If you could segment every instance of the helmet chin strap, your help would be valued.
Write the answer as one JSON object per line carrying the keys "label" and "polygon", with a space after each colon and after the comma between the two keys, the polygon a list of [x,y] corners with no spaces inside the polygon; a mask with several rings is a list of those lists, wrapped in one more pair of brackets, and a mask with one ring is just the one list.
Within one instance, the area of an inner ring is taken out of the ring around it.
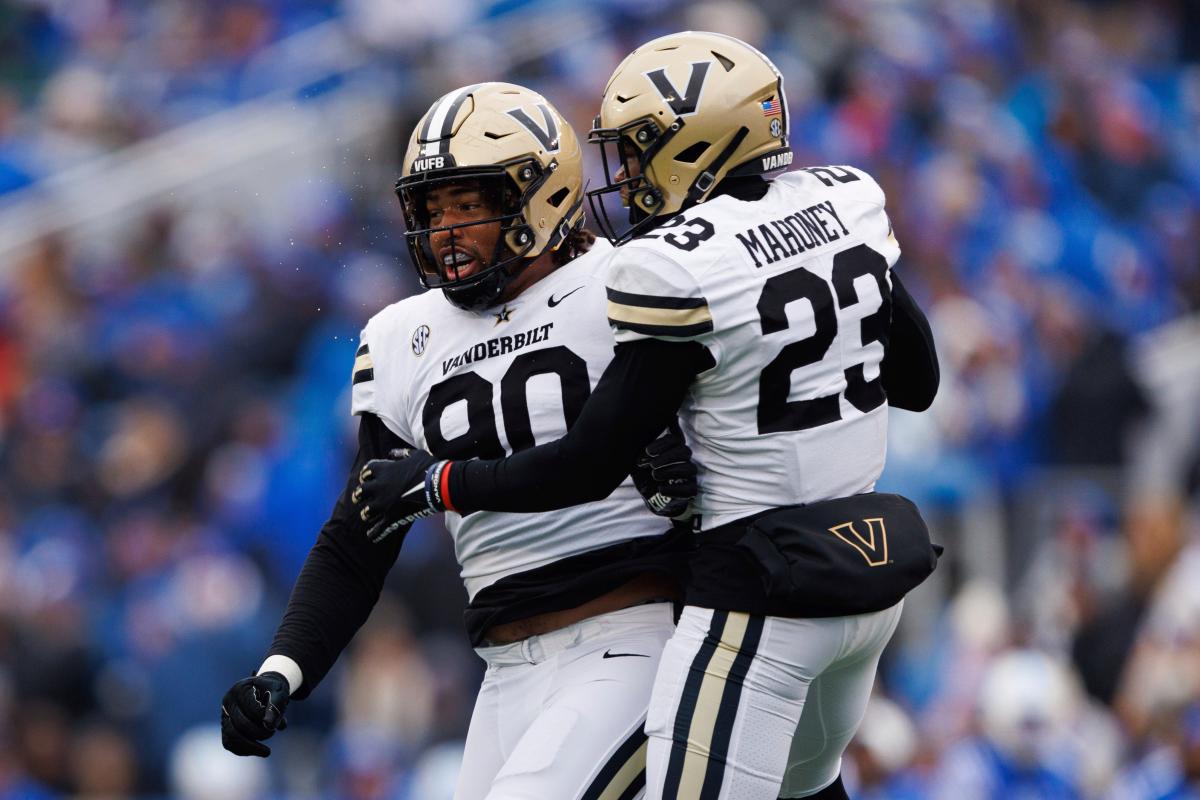
{"label": "helmet chin strap", "polygon": [[507,286],[512,276],[506,268],[488,273],[478,280],[469,284],[443,287],[442,291],[448,300],[455,305],[468,311],[481,311],[493,305]]}
{"label": "helmet chin strap", "polygon": [[[469,311],[481,311],[494,305],[516,274],[526,267],[531,260],[527,258],[516,258],[513,263],[501,269],[494,270],[482,276],[477,280],[464,285],[443,287],[443,291],[447,299],[455,305]],[[503,234],[497,241],[490,264],[500,262],[502,250],[508,250]]]}
{"label": "helmet chin strap", "polygon": [[749,129],[742,125],[726,146],[710,163],[707,168],[698,175],[689,188],[684,203],[693,205],[701,201],[717,182],[716,177],[749,133]]}

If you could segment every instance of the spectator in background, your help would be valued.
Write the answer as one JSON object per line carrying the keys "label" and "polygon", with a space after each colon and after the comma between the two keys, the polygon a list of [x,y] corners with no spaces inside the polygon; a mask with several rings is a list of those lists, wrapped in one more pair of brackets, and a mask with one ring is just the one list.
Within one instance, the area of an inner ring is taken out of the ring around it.
{"label": "spectator in background", "polygon": [[71,762],[70,769],[73,793],[83,798],[96,797],[108,800],[132,800],[137,794],[137,762],[132,743],[127,736],[114,726],[100,722],[77,731],[71,744]]}
{"label": "spectator in background", "polygon": [[414,762],[420,750],[430,739],[436,699],[434,671],[423,655],[401,608],[393,604],[385,604],[384,608],[378,608],[356,637],[350,659],[339,682],[340,710],[339,735],[349,740],[373,742],[373,749],[381,749],[395,754],[386,765],[390,770]]}
{"label": "spectator in background", "polygon": [[1048,459],[1051,463],[1083,467],[1122,468],[1129,460],[1128,442],[1135,425],[1150,413],[1150,402],[1127,362],[1128,355],[1125,337],[1104,327],[1089,324],[1076,301],[1067,292],[1057,292],[1043,299],[1036,323],[1047,354],[1057,365],[1058,384],[1051,392],[1047,414]]}
{"label": "spectator in background", "polygon": [[183,800],[252,800],[266,796],[270,780],[267,767],[264,763],[255,760],[226,758],[222,747],[219,725],[200,725],[187,731],[175,741],[169,761],[170,787],[172,795]]}
{"label": "spectator in background", "polygon": [[1118,777],[1109,796],[1113,800],[1191,800],[1200,797],[1200,706],[1194,705],[1163,714],[1158,728],[1139,750],[1139,756],[1125,772]]}
{"label": "spectator in background", "polygon": [[928,795],[927,779],[915,763],[920,745],[916,727],[904,710],[894,702],[878,694],[871,699],[857,734],[848,751],[849,763],[845,769],[848,793],[859,800],[921,800]]}
{"label": "spectator in background", "polygon": [[1077,699],[1065,668],[1044,654],[1028,651],[1008,653],[995,661],[984,678],[979,699],[979,736],[948,749],[935,780],[932,796],[940,800],[971,798],[986,800],[1028,796],[1051,800],[1080,798],[1084,795],[1078,777],[1078,754],[1070,751],[1066,733],[1077,711]]}

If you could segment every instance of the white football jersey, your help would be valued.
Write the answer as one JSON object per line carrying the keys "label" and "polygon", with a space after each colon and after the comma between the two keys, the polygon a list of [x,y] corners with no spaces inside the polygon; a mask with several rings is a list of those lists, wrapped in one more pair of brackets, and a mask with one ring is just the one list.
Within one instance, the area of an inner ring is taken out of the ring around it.
{"label": "white football jersey", "polygon": [[609,317],[620,343],[649,337],[701,342],[717,362],[694,381],[680,416],[700,471],[699,509],[704,530],[774,507],[818,501],[872,490],[884,464],[888,410],[879,372],[890,322],[891,269],[900,254],[885,211],[883,191],[868,174],[848,167],[812,167],[777,176],[761,199],[746,201],[724,194],[683,213],[616,250],[608,279]]}
{"label": "white football jersey", "polygon": [[[615,342],[604,313],[606,264],[613,248],[599,240],[592,250],[549,274],[503,306],[482,312],[466,311],[450,303],[440,291],[429,291],[391,305],[372,318],[362,332],[352,390],[352,413],[374,413],[399,437],[442,458],[497,458],[563,437],[613,356]],[[447,512],[446,518],[470,599],[500,579],[591,550],[638,537],[663,534],[669,524],[648,511],[629,478],[606,499],[554,512],[522,514],[481,511],[464,516]]]}

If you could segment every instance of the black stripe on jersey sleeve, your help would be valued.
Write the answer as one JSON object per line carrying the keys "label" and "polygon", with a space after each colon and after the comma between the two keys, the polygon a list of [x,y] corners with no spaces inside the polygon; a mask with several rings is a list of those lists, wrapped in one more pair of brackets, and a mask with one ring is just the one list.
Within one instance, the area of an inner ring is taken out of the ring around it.
{"label": "black stripe on jersey sleeve", "polygon": [[617,328],[654,336],[693,337],[713,330],[712,316],[705,297],[672,297],[631,293],[608,288],[607,314],[610,324]]}
{"label": "black stripe on jersey sleeve", "polygon": [[356,351],[352,382],[353,385],[373,380],[374,376],[373,369],[373,362],[371,358],[368,344],[364,342],[360,345]]}
{"label": "black stripe on jersey sleeve", "polygon": [[707,307],[707,301],[705,297],[672,297],[631,293],[607,288],[607,296],[609,300],[617,304],[647,308],[664,309],[693,309]]}
{"label": "black stripe on jersey sleeve", "polygon": [[650,336],[666,336],[683,338],[696,336],[711,332],[714,328],[711,320],[691,325],[683,326],[657,325],[635,323],[609,318],[609,324],[618,329],[625,330]]}

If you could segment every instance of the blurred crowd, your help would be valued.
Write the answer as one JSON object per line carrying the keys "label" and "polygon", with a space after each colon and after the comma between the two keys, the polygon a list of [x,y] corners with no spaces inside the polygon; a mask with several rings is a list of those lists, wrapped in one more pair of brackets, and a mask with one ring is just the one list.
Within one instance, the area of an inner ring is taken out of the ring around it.
{"label": "blurred crowd", "polygon": [[[137,216],[108,247],[82,247],[69,229],[52,232],[0,269],[0,799],[314,797],[405,800],[449,799],[481,664],[464,641],[457,565],[439,522],[420,523],[409,536],[380,606],[320,691],[293,708],[269,761],[238,759],[221,751],[216,730],[221,693],[259,665],[296,574],[344,479],[354,440],[348,381],[358,330],[375,311],[416,291],[391,186],[411,124],[434,97],[462,83],[502,77],[540,89],[585,131],[606,78],[624,54],[653,35],[686,28],[727,32],[760,46],[786,75],[797,164],[853,164],[879,176],[904,254],[898,268],[932,319],[942,362],[942,392],[930,413],[893,412],[889,465],[880,486],[912,496],[949,550],[935,578],[913,595],[844,773],[856,799],[1093,798],[1156,800],[1200,798],[1200,212],[1200,6],[1187,0],[913,0],[505,1],[281,0],[11,0],[0,4],[0,207],[50,175],[276,90],[285,80],[266,54],[287,37],[325,23],[345,28],[340,43],[386,81],[395,113],[379,147],[389,157],[367,174],[323,170],[289,209],[285,231],[233,213],[164,201]],[[501,48],[487,26],[558,18],[563,47]]]}
{"label": "blurred crowd", "polygon": [[252,2],[147,2],[143,0],[9,0],[0,6],[0,193],[16,189],[69,167],[271,91],[280,77],[257,57],[276,41],[337,14],[338,5],[318,0],[256,0]]}

